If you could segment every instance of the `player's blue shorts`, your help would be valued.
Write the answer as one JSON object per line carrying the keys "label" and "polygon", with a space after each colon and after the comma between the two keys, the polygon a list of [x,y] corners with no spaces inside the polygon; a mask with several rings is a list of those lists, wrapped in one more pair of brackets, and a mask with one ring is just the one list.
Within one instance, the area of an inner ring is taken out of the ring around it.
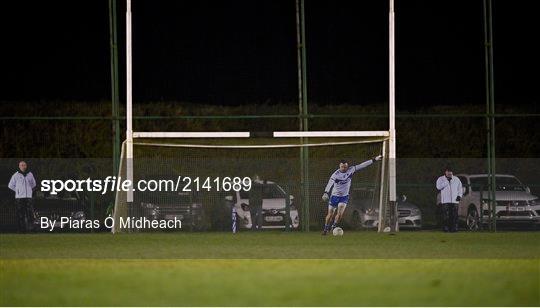
{"label": "player's blue shorts", "polygon": [[329,201],[329,205],[333,207],[337,207],[339,203],[343,203],[347,204],[349,199],[349,197],[348,195],[344,196],[336,196],[332,195]]}

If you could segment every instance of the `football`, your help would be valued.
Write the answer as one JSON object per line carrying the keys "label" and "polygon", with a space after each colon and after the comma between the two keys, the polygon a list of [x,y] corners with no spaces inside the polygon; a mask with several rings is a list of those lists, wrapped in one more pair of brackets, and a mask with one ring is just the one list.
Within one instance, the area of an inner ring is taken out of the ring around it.
{"label": "football", "polygon": [[333,229],[333,235],[336,236],[342,236],[344,232],[342,228],[338,227],[337,227]]}

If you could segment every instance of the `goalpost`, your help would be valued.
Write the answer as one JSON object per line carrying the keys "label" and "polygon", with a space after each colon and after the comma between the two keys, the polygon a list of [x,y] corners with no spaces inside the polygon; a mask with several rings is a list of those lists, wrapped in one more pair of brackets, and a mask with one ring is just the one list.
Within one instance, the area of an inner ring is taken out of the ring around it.
{"label": "goalpost", "polygon": [[[198,161],[187,151],[206,150],[199,155],[213,151],[212,161],[218,170],[221,166],[231,165],[231,161],[223,157],[229,155],[222,151],[234,152],[243,149],[242,155],[248,155],[250,159],[259,158],[263,155],[276,163],[267,165],[269,175],[286,181],[278,167],[284,164],[294,169],[294,163],[277,159],[288,155],[285,149],[308,147],[320,149],[315,154],[316,158],[314,165],[325,169],[326,181],[334,169],[330,165],[329,152],[355,153],[361,157],[350,157],[359,163],[362,158],[368,159],[381,153],[384,158],[381,164],[371,171],[371,175],[365,181],[372,186],[371,198],[378,202],[378,232],[398,231],[396,191],[395,83],[394,48],[394,0],[389,0],[389,129],[385,131],[277,131],[266,133],[242,132],[143,132],[133,131],[132,120],[132,27],[131,0],[127,0],[126,23],[126,140],[122,146],[121,164],[118,177],[122,177],[134,184],[134,180],[139,177],[136,173],[139,169],[156,170],[156,160],[151,153],[144,153],[139,160],[134,151],[134,146],[142,148],[160,148],[161,153],[168,158],[167,163],[183,162],[176,167],[186,173],[185,165],[189,166],[189,161],[182,161],[183,157],[191,157],[191,162]],[[140,204],[146,204],[133,195],[137,188],[132,185],[125,193],[117,192],[114,214],[115,222],[121,217],[130,217],[140,214]],[[312,187],[310,193],[302,202],[309,204],[309,200],[323,191],[324,187]],[[335,167],[340,156],[332,158]],[[111,231],[116,232],[126,231],[116,227]],[[236,174],[225,174],[222,176],[236,176]],[[310,216],[307,221],[299,223],[309,223]],[[321,180],[315,176],[317,182]]]}
{"label": "goalpost", "polygon": [[[322,226],[328,204],[320,199],[330,176],[336,169],[340,159],[347,159],[353,166],[382,154],[384,158],[355,173],[351,188],[351,209],[345,212],[351,214],[343,220],[343,227],[362,228],[362,222],[357,220],[364,212],[359,213],[360,207],[380,212],[380,218],[371,220],[380,220],[384,226],[388,227],[385,211],[388,203],[388,153],[389,131],[277,131],[268,133],[254,132],[133,132],[133,158],[127,160],[127,155],[122,156],[118,177],[136,183],[130,193],[118,190],[115,202],[115,232],[128,231],[132,228],[121,223],[120,219],[142,219],[155,220],[180,218],[184,230],[226,230],[222,227],[229,222],[233,210],[237,213],[239,229],[252,229],[257,213],[251,195],[257,185],[263,188],[263,229],[309,229],[310,225],[317,228]],[[305,179],[298,150],[308,148],[309,178]],[[145,185],[153,181],[155,186],[138,186],[141,182]],[[122,153],[126,153],[127,141],[122,146]],[[306,180],[310,189],[304,190]]]}

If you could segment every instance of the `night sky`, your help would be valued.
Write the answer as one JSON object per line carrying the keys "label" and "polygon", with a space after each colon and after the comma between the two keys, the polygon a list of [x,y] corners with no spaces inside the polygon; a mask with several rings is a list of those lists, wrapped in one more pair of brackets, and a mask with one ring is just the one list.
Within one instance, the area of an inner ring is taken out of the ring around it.
{"label": "night sky", "polygon": [[[134,101],[184,101],[215,104],[226,104],[294,102],[297,98],[295,0],[221,1],[165,1],[133,0],[134,74]],[[110,65],[108,0],[60,1],[20,1],[4,2],[0,14],[0,23],[2,34],[2,87],[0,101],[55,101],[60,100],[97,101],[110,99]],[[396,0],[396,40],[397,100],[399,110],[441,104],[484,104],[484,62],[482,1]],[[366,104],[387,102],[387,31],[388,1],[322,1],[306,0],[306,18],[309,98],[312,102]],[[538,53],[531,44],[539,34],[534,10],[526,8],[527,2],[494,0],[494,45],[496,102],[502,104],[536,104],[540,100],[536,90],[538,78],[531,74],[539,69]],[[124,96],[125,57],[124,53],[125,1],[118,0],[121,89],[121,100]]]}

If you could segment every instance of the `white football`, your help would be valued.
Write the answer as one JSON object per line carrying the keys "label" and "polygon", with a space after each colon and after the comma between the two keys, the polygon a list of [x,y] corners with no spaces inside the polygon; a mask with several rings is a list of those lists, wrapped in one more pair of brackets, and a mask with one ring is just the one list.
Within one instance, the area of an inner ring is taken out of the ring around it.
{"label": "white football", "polygon": [[334,228],[332,233],[333,233],[334,236],[342,236],[344,232],[342,228],[338,227],[337,227],[335,228]]}
{"label": "white football", "polygon": [[387,227],[384,228],[383,232],[390,232],[391,230],[391,228],[387,226]]}

